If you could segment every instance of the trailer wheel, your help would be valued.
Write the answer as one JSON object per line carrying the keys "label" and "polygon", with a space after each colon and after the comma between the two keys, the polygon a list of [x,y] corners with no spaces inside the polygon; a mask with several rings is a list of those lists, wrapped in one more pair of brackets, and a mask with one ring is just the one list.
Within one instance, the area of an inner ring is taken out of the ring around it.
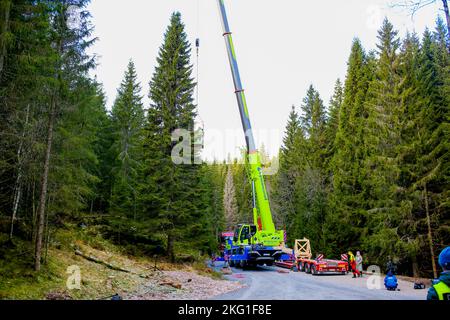
{"label": "trailer wheel", "polygon": [[230,267],[234,267],[235,265],[234,260],[231,260],[230,258],[229,263]]}
{"label": "trailer wheel", "polygon": [[239,266],[240,264],[240,266],[243,270],[245,268],[247,264],[245,260],[241,260]]}
{"label": "trailer wheel", "polygon": [[297,268],[299,272],[304,272],[304,267],[302,263],[300,261],[297,265]]}
{"label": "trailer wheel", "polygon": [[304,267],[305,265],[305,272],[309,274],[310,272],[311,274],[311,266],[307,263],[305,263]]}
{"label": "trailer wheel", "polygon": [[311,271],[312,275],[317,275],[318,274],[315,266],[313,266],[315,265],[311,266]]}

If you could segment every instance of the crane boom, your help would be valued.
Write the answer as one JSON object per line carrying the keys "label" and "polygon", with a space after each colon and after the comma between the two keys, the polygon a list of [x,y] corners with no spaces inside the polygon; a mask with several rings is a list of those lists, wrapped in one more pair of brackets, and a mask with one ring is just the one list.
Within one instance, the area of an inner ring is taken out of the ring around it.
{"label": "crane boom", "polygon": [[252,188],[253,196],[253,215],[254,223],[258,228],[259,231],[265,231],[268,233],[274,233],[276,232],[272,217],[269,200],[264,179],[260,154],[256,147],[251,124],[244,90],[242,84],[232,37],[225,7],[224,0],[217,0],[223,28],[223,34],[225,41],[233,79],[235,91],[243,128],[245,135]]}

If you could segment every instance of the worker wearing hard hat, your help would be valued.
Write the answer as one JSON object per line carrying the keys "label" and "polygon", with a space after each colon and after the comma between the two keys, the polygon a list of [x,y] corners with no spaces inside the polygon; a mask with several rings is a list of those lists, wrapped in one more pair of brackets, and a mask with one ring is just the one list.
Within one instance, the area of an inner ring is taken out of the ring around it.
{"label": "worker wearing hard hat", "polygon": [[437,282],[433,284],[433,286],[429,289],[427,299],[430,300],[450,300],[450,245],[442,251],[439,256],[439,263],[443,270]]}
{"label": "worker wearing hard hat", "polygon": [[351,268],[353,274],[353,278],[359,277],[360,274],[358,270],[357,269],[357,265],[355,257],[351,251],[348,252],[348,257],[350,266],[350,270]]}

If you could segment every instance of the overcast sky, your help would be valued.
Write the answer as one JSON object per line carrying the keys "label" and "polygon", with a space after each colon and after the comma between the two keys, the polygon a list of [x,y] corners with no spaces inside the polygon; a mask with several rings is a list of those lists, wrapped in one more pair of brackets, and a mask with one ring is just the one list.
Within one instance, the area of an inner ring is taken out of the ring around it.
{"label": "overcast sky", "polygon": [[[384,17],[388,17],[403,36],[407,30],[422,34],[426,26],[434,28],[440,2],[423,9],[413,19],[404,11],[390,7],[391,0],[225,0],[235,44],[243,85],[246,91],[250,115],[258,145],[264,144],[272,156],[277,153],[292,104],[299,107],[309,85],[313,84],[319,91],[323,100],[328,104],[336,78],[344,80],[352,39],[358,36],[367,50],[375,48],[377,31]],[[146,106],[148,106],[149,81],[153,73],[157,54],[172,12],[179,11],[186,26],[186,31],[193,45],[197,37],[201,39],[199,71],[199,113],[204,125],[206,134],[204,155],[206,159],[225,159],[228,154],[235,155],[244,144],[244,140],[225,48],[216,0],[92,0],[90,8],[95,26],[95,35],[100,39],[91,50],[99,56],[99,65],[95,73],[104,86],[110,108],[114,100],[126,66],[130,58],[134,60],[142,87]],[[196,65],[195,54],[192,61]]]}

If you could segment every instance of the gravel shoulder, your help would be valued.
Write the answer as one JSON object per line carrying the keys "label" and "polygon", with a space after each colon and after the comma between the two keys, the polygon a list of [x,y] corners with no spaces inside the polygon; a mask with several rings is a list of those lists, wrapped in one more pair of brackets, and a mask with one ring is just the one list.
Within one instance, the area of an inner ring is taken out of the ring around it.
{"label": "gravel shoulder", "polygon": [[200,275],[193,271],[161,271],[154,277],[139,287],[137,291],[129,295],[124,299],[131,300],[204,300],[231,292],[245,287],[245,284],[235,281],[215,279],[209,276]]}

